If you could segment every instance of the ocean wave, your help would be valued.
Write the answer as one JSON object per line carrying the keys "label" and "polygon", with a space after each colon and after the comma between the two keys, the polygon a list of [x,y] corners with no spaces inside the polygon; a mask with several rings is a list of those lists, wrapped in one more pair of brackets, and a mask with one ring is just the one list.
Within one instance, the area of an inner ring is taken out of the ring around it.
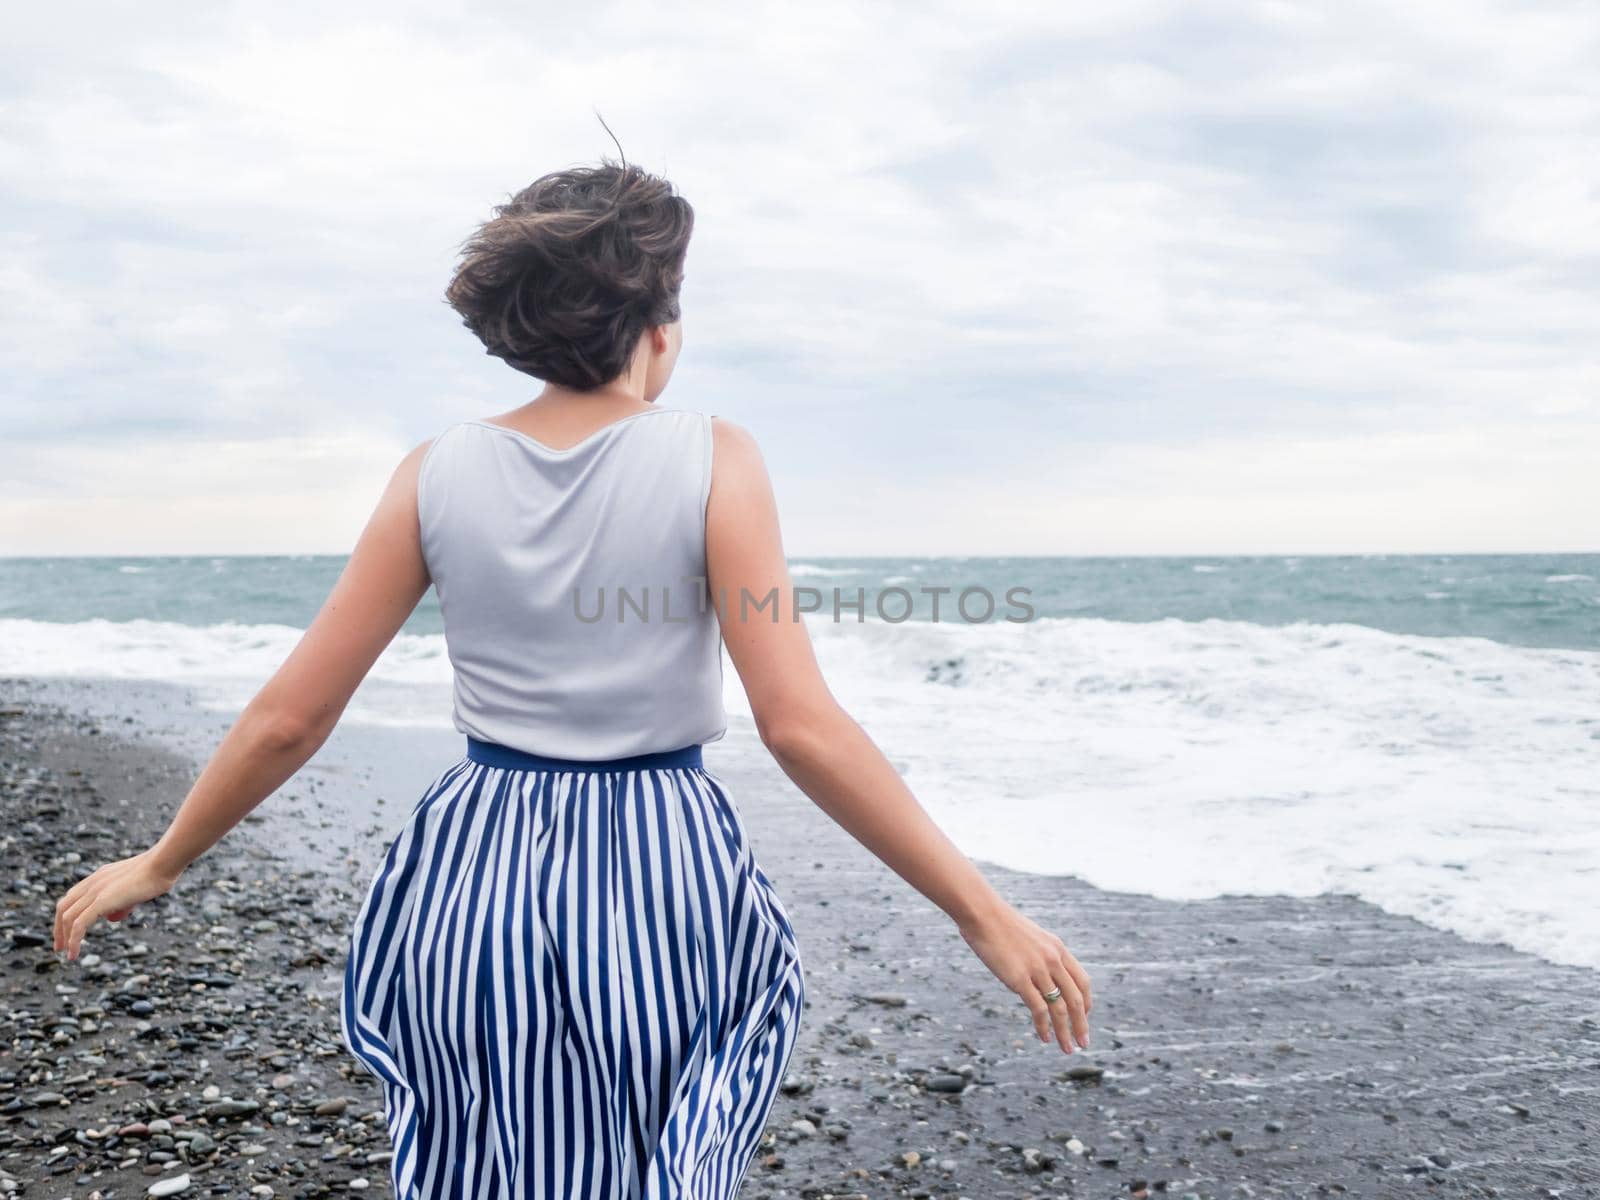
{"label": "ocean wave", "polygon": [[1217,620],[1138,623],[1064,618],[1019,625],[815,626],[818,651],[833,690],[907,770],[908,781],[966,852],[1021,870],[1074,874],[1098,886],[1181,899],[1236,894],[1348,893],[1474,939],[1503,942],[1561,962],[1600,967],[1600,931],[1590,895],[1600,866],[1600,652],[1517,648],[1481,638],[1395,635],[1353,625],[1266,626]]}
{"label": "ocean wave", "polygon": [[[832,690],[905,771],[919,797],[965,852],[1027,872],[1074,874],[1100,887],[1182,899],[1223,895],[1347,893],[1472,938],[1507,943],[1557,961],[1600,968],[1600,925],[1593,916],[1593,884],[1600,870],[1600,651],[1519,648],[1481,638],[1398,635],[1357,625],[1053,618],[1022,624],[832,622],[807,620]],[[279,666],[303,632],[287,625],[90,621],[66,624],[0,618],[0,674],[161,678],[202,686],[216,705],[242,705]],[[450,668],[442,635],[400,635],[380,657],[347,719],[449,726]],[[735,672],[725,669],[729,711],[749,713]]]}
{"label": "ocean wave", "polygon": [[[210,680],[266,681],[298,643],[305,630],[286,625],[227,622],[202,626],[142,619],[120,622],[97,618],[80,622],[62,623],[0,618],[0,672],[16,675],[49,675],[147,679],[187,682]],[[399,634],[379,657],[369,677],[391,682],[421,684],[450,684],[451,672],[442,635]]]}

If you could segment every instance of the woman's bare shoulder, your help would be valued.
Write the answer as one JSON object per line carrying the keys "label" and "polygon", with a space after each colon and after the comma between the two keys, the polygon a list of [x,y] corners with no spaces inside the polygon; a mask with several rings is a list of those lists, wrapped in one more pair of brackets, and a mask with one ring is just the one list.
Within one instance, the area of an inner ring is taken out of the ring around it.
{"label": "woman's bare shoulder", "polygon": [[745,529],[762,525],[775,504],[772,482],[759,446],[753,434],[741,425],[720,416],[712,420],[713,457],[708,502],[709,525],[725,529]]}
{"label": "woman's bare shoulder", "polygon": [[405,512],[408,516],[415,513],[422,470],[430,452],[438,442],[441,435],[436,434],[413,445],[398,462],[392,470],[378,505],[379,511]]}
{"label": "woman's bare shoulder", "polygon": [[761,466],[762,458],[759,446],[753,434],[743,426],[723,417],[712,414],[710,418],[716,459],[744,469]]}

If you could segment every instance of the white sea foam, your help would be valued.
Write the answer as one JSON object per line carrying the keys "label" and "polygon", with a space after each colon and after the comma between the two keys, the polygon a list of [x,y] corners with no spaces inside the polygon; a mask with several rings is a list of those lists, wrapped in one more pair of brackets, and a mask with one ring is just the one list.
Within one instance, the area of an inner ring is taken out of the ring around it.
{"label": "white sea foam", "polygon": [[866,570],[862,568],[852,568],[830,567],[809,563],[801,562],[790,565],[790,576],[794,578],[817,577],[827,577],[866,574]]}
{"label": "white sea foam", "polygon": [[819,654],[834,690],[903,769],[918,795],[968,853],[1023,870],[1073,873],[1101,887],[1172,897],[1346,892],[1478,940],[1502,941],[1565,963],[1600,965],[1600,652],[1516,648],[1481,639],[1399,636],[1357,626],[1266,626],[1224,621],[1132,623],[1064,618],[1010,626],[813,624]]}
{"label": "white sea foam", "polygon": [[[918,795],[965,851],[1029,872],[1073,873],[1098,886],[1170,897],[1345,892],[1475,939],[1503,941],[1560,962],[1600,966],[1600,652],[1519,648],[1480,639],[1400,636],[1357,626],[1261,626],[1240,622],[1040,620],[1027,624],[834,623],[812,617],[810,624],[831,687],[902,769]],[[61,624],[0,619],[0,673],[154,678],[187,682],[217,707],[240,707],[283,661],[302,631],[283,625],[192,626],[146,621]],[[449,666],[442,637],[400,635],[382,656],[345,715],[349,720],[449,727]],[[729,709],[749,712],[731,667],[727,671]]]}
{"label": "white sea foam", "polygon": [[[140,619],[120,623],[97,618],[75,623],[52,623],[21,619],[0,619],[0,674],[166,680],[191,685],[206,708],[236,711],[246,704],[296,646],[304,631],[287,625],[226,622],[205,627]],[[442,636],[400,634],[380,656],[364,685],[345,712],[348,718],[376,724],[436,724],[449,724],[448,702],[451,672]]]}

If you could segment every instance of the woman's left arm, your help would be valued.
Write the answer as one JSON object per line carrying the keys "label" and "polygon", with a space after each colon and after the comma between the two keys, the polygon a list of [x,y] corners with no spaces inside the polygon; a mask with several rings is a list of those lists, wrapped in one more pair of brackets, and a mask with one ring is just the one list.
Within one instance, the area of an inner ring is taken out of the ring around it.
{"label": "woman's left arm", "polygon": [[422,553],[417,508],[417,471],[430,442],[421,443],[404,458],[395,471],[324,605],[284,663],[243,710],[195,782],[163,835],[146,852],[99,867],[68,890],[55,906],[54,947],[76,958],[86,931],[101,917],[120,921],[134,906],[169,890],[186,868],[300,769],[327,739],[358,686],[431,585]]}

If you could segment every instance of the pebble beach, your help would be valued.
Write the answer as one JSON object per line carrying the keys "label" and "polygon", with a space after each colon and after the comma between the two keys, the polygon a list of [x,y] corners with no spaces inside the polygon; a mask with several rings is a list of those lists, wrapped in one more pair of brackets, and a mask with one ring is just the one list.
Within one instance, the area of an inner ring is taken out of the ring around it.
{"label": "pebble beach", "polygon": [[[762,862],[796,926],[809,989],[798,1049],[741,1194],[765,1199],[1336,1196],[1600,1196],[1600,976],[1496,945],[1472,943],[1348,896],[1237,897],[1181,902],[1094,889],[1074,878],[984,868],[1003,895],[1066,939],[1097,981],[1090,1049],[1069,1055],[1034,1038],[1024,1009],[973,957],[950,922],[831,822],[783,778],[745,727],[707,749],[707,765],[733,788]],[[402,733],[342,727],[309,765],[192,868],[169,894],[91,932],[76,962],[50,948],[54,900],[97,863],[140,851],[159,835],[226,721],[177,686],[11,677],[0,681],[0,963],[0,1194],[48,1197],[390,1195],[389,1156],[379,1087],[341,1044],[337,1004],[348,930],[371,873],[414,794],[461,750],[447,737],[395,757]]]}

